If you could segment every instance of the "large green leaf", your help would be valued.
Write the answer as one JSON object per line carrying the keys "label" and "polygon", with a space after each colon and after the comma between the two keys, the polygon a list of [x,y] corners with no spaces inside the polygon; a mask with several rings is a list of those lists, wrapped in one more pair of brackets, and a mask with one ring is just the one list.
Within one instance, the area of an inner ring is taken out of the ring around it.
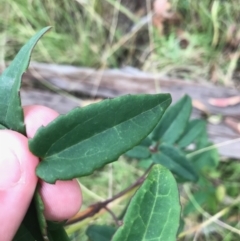
{"label": "large green leaf", "polygon": [[176,241],[176,237],[180,220],[180,214],[181,210],[177,185],[175,180],[171,173],[165,168],[159,165],[154,165],[146,180],[133,197],[123,220],[123,225],[117,231],[112,240],[113,241]]}
{"label": "large green leaf", "polygon": [[159,146],[159,152],[153,154],[152,157],[153,162],[160,164],[166,167],[181,178],[185,180],[191,181],[195,181],[194,182],[198,180],[198,175],[191,163],[185,156],[183,153],[178,150],[173,146],[169,144],[163,144]]}
{"label": "large green leaf", "polygon": [[206,123],[204,120],[196,119],[189,121],[189,122],[183,134],[177,144],[180,148],[184,148],[186,147],[194,141],[199,135],[205,131],[206,131]]}
{"label": "large green leaf", "polygon": [[191,113],[192,107],[191,100],[189,96],[185,95],[183,98],[174,105],[169,108],[164,115],[162,119],[156,127],[153,132],[153,138],[156,142],[160,140],[167,143],[172,144],[181,136],[188,122]]}
{"label": "large green leaf", "polygon": [[24,45],[11,63],[9,67],[4,71],[0,77],[0,124],[6,127],[6,128],[14,130],[23,134],[25,134],[25,128],[23,118],[23,111],[21,106],[21,102],[19,92],[21,83],[21,79],[22,75],[26,70],[29,64],[30,57],[32,50],[39,39],[49,28],[49,27],[43,29],[39,32],[33,37]]}
{"label": "large green leaf", "polygon": [[89,239],[89,241],[111,241],[111,239],[116,230],[116,228],[111,226],[101,225],[93,225],[89,226],[86,232],[87,235]]}
{"label": "large green leaf", "polygon": [[66,115],[61,116],[56,119],[47,126],[40,128],[32,140],[29,141],[30,150],[37,156],[41,157],[42,160],[37,168],[37,175],[41,178],[50,183],[54,183],[57,179],[66,180],[90,174],[95,170],[106,164],[117,160],[119,156],[141,142],[153,129],[159,121],[171,101],[171,96],[168,94],[159,94],[157,95],[128,95],[112,99],[105,100],[82,108],[76,108]]}

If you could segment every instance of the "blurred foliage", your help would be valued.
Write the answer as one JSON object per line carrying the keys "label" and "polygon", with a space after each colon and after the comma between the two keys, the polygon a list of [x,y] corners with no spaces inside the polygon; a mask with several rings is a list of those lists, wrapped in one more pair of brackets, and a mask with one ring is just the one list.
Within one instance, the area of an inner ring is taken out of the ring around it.
{"label": "blurred foliage", "polygon": [[164,26],[160,33],[158,29],[154,29],[153,35],[154,48],[144,64],[144,70],[159,71],[167,74],[189,79],[202,80],[206,79],[215,82],[219,82],[229,84],[234,75],[234,71],[239,69],[239,48],[240,38],[239,17],[239,12],[240,8],[236,1],[232,0],[228,1],[208,0],[199,1],[185,0],[170,0],[172,14],[170,18],[166,19],[162,19]]}
{"label": "blurred foliage", "polygon": [[[88,1],[82,0],[72,1],[66,0],[22,1],[8,1],[0,0],[0,13],[2,17],[0,21],[0,37],[1,47],[0,56],[1,60],[11,60],[21,45],[35,32],[45,26],[49,25],[53,26],[53,30],[39,44],[33,56],[34,61],[52,62],[94,67],[117,67],[125,64],[139,67],[149,71],[162,73],[188,79],[201,80],[205,79],[215,82],[229,84],[232,78],[238,79],[237,71],[239,68],[239,48],[240,38],[239,17],[240,6],[236,0],[223,1],[213,0],[194,1],[190,0],[169,0],[170,6],[153,24],[147,23],[134,32],[130,32],[143,20],[149,6],[145,4],[133,3],[125,0],[121,2],[112,0],[99,1],[95,0]],[[137,5],[141,6],[135,12],[131,12]],[[161,31],[158,30],[161,24]]]}
{"label": "blurred foliage", "polygon": [[7,16],[1,19],[3,28],[2,32],[5,36],[4,51],[6,60],[12,59],[18,48],[38,30],[45,26],[51,25],[53,28],[40,43],[37,47],[32,59],[38,61],[62,63],[90,66],[97,66],[101,62],[102,52],[105,48],[106,32],[102,19],[98,16],[94,10],[93,1],[70,1],[66,0],[52,1],[27,1],[5,1],[1,0],[1,16]]}

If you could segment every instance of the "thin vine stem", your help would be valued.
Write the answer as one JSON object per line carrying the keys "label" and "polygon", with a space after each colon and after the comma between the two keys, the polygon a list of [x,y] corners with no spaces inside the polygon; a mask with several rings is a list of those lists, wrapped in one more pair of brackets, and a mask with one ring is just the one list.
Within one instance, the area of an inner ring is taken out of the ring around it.
{"label": "thin vine stem", "polygon": [[105,201],[94,203],[96,204],[91,205],[89,211],[87,212],[83,215],[78,218],[71,219],[66,222],[66,225],[69,225],[74,224],[83,220],[89,217],[91,217],[98,213],[101,209],[105,209],[108,211],[107,205],[117,199],[123,196],[127,193],[139,186],[143,183],[146,177],[146,176],[151,169],[153,165],[152,163],[149,168],[145,171],[143,175],[137,179],[134,183],[122,191],[115,195],[111,198],[105,200]]}

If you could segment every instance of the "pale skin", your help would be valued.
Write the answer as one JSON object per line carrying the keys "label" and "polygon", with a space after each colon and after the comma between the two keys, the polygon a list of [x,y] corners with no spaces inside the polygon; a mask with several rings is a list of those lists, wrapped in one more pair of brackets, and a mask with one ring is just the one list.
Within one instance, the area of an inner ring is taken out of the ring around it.
{"label": "pale skin", "polygon": [[[28,138],[32,138],[40,126],[45,126],[58,116],[58,112],[43,106],[26,106],[24,109],[24,116],[27,133],[27,138],[19,133],[9,130],[0,130],[0,234],[1,240],[7,241],[11,241],[22,221],[30,203],[33,197],[33,194],[37,184],[38,179],[35,173],[35,169],[39,161],[39,159],[30,152],[28,148]],[[80,188],[78,183],[76,180],[66,181],[57,181],[55,185],[48,184],[40,180],[41,186],[40,193],[45,206],[44,216],[49,220],[56,221],[66,220],[70,218],[78,212],[82,203],[82,197]]]}

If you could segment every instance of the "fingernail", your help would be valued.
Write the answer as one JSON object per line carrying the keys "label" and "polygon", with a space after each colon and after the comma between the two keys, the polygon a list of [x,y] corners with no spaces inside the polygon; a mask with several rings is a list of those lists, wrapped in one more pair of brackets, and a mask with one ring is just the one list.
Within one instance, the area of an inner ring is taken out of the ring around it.
{"label": "fingernail", "polygon": [[5,190],[15,186],[19,181],[21,178],[21,168],[20,161],[13,151],[14,150],[1,150],[0,153],[0,190]]}

